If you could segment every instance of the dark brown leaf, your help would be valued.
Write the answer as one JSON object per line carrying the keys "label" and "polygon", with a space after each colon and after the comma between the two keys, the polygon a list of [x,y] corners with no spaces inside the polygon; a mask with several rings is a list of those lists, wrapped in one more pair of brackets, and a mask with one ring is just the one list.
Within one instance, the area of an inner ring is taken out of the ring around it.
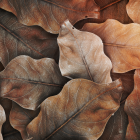
{"label": "dark brown leaf", "polygon": [[96,35],[91,33],[79,31],[72,26],[68,20],[66,20],[62,26],[59,35],[58,39],[58,43],[60,50],[60,55],[59,64],[62,75],[67,77],[74,78],[82,78],[91,80],[97,83],[111,83],[112,81],[110,75],[110,71],[112,67],[111,61],[109,59],[104,53],[103,48],[103,44],[100,38]]}
{"label": "dark brown leaf", "polygon": [[100,24],[92,23],[88,23],[83,27],[82,31],[88,31],[94,33],[100,37],[103,41],[104,45],[105,54],[111,59],[113,67],[112,72],[121,73],[123,73],[131,70],[140,68],[140,44],[140,25],[135,23],[127,24],[122,24],[116,20],[110,19],[109,19],[105,22]]}
{"label": "dark brown leaf", "polygon": [[11,133],[7,135],[4,135],[4,136],[3,140],[23,140],[19,132],[18,131],[15,133]]}
{"label": "dark brown leaf", "polygon": [[128,116],[129,123],[127,128],[126,139],[127,140],[139,140],[140,136],[140,109],[140,100],[139,102],[140,98],[140,69],[138,69],[135,71],[134,80],[134,84],[135,82],[134,89],[127,99],[125,103],[125,110]]}
{"label": "dark brown leaf", "polygon": [[5,70],[0,73],[0,96],[14,101],[24,108],[33,110],[37,108],[42,102],[46,97],[54,95],[60,92],[63,86],[67,81],[67,79],[63,77],[62,76],[61,74],[58,66],[53,59],[48,58],[44,58],[40,60],[35,60],[27,56],[19,56],[14,59],[6,66]]}
{"label": "dark brown leaf", "polygon": [[17,20],[17,19],[13,14],[8,12],[1,9],[0,10],[0,60],[5,67],[9,62],[11,60],[17,56],[22,55],[27,55],[37,59],[45,57],[54,58],[57,62],[58,60],[59,52],[59,48],[57,44],[57,36],[46,32],[40,27],[36,26],[30,27],[24,26],[26,25],[20,24]]}
{"label": "dark brown leaf", "polygon": [[22,24],[29,25],[38,25],[42,27],[47,31],[52,33],[56,33],[57,34],[59,32],[60,26],[66,19],[69,19],[72,24],[73,24],[80,20],[86,18],[84,17],[99,18],[99,11],[100,9],[94,1],[95,0],[64,0],[36,0],[25,0],[27,1],[21,0],[0,0],[0,7],[15,14],[18,18],[18,19]]}
{"label": "dark brown leaf", "polygon": [[101,85],[88,80],[82,79],[74,79],[67,83],[59,94],[55,96],[47,98],[41,105],[41,110],[39,114],[27,127],[27,131],[30,137],[34,140],[86,140],[95,140],[99,138],[103,132],[106,124],[109,119],[114,112],[119,108],[122,90],[122,84],[120,80],[116,80],[116,81],[109,84],[105,84]]}
{"label": "dark brown leaf", "polygon": [[26,140],[28,138],[27,135],[26,128],[29,123],[39,114],[40,109],[38,109],[34,111],[28,110],[21,107],[17,104],[13,102],[12,105],[12,109],[10,113],[10,122],[13,127],[14,128],[18,130],[18,132],[19,130],[23,139],[24,140]]}

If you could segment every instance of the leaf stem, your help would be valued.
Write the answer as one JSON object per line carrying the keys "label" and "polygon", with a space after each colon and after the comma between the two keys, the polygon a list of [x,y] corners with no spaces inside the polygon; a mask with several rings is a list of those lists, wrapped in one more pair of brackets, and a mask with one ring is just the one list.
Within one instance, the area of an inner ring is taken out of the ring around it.
{"label": "leaf stem", "polygon": [[100,11],[101,11],[117,3],[123,0],[118,0],[116,1],[111,3],[101,8]]}

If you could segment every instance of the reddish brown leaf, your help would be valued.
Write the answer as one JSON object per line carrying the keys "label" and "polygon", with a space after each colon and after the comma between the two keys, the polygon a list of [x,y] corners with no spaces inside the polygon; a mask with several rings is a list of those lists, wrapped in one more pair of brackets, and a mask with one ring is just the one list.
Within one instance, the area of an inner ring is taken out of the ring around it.
{"label": "reddish brown leaf", "polygon": [[6,117],[5,112],[2,106],[0,104],[0,140],[3,140],[3,137],[1,133],[2,126],[5,121],[6,121]]}
{"label": "reddish brown leaf", "polygon": [[88,80],[82,79],[74,79],[67,83],[59,94],[55,96],[47,98],[41,105],[41,110],[39,114],[27,127],[27,131],[30,137],[34,140],[71,140],[95,140],[99,138],[103,132],[106,124],[109,119],[114,112],[119,108],[122,90],[122,84],[120,80],[116,80],[116,81],[109,84],[105,84],[101,85]]}
{"label": "reddish brown leaf", "polygon": [[49,96],[55,95],[56,94],[60,92],[63,86],[67,81],[67,79],[63,77],[62,76],[61,74],[58,66],[53,59],[48,58],[44,58],[40,60],[35,60],[27,56],[19,56],[14,59],[9,63],[5,69],[5,70],[0,73],[0,96],[5,98],[9,98],[9,99],[14,101],[20,105],[21,106],[25,108],[34,110],[35,109],[41,104],[43,100]]}
{"label": "reddish brown leaf", "polygon": [[24,26],[26,25],[20,24],[17,20],[17,19],[13,14],[8,12],[1,9],[0,10],[0,60],[4,66],[6,66],[10,60],[11,60],[17,56],[22,55],[27,55],[37,59],[45,57],[54,58],[57,62],[58,60],[59,50],[57,43],[57,39],[56,41],[57,36],[46,32],[40,27],[36,26],[30,27]]}
{"label": "reddish brown leaf", "polygon": [[110,19],[107,20],[107,21],[101,24],[92,23],[88,23],[83,27],[82,31],[88,31],[97,34],[103,40],[104,46],[105,54],[111,59],[113,67],[112,71],[118,73],[123,73],[131,70],[140,68],[140,46],[139,48],[140,42],[140,25],[136,24],[137,23],[127,24],[122,24],[116,20]]}
{"label": "reddish brown leaf", "polygon": [[140,9],[140,1],[138,0],[129,0],[129,2],[126,7],[127,12],[129,16],[135,23],[139,23],[140,25],[140,13],[139,15]]}
{"label": "reddish brown leaf", "polygon": [[19,130],[23,139],[24,140],[28,139],[27,138],[27,135],[26,128],[29,123],[37,116],[40,110],[41,109],[38,109],[34,111],[28,110],[21,107],[17,104],[13,102],[12,105],[12,109],[10,113],[10,122],[13,127],[14,128],[18,130],[18,132]]}
{"label": "reddish brown leaf", "polygon": [[82,78],[91,80],[97,83],[108,83],[112,82],[110,75],[110,71],[112,67],[111,61],[109,59],[104,53],[103,48],[103,44],[100,38],[94,34],[86,32],[83,32],[76,29],[72,26],[68,20],[67,19],[61,27],[61,28],[58,39],[58,43],[60,50],[60,55],[59,64],[62,75],[67,77],[74,78]]}
{"label": "reddish brown leaf", "polygon": [[60,25],[67,19],[69,19],[72,24],[73,24],[80,20],[86,18],[84,17],[99,18],[99,11],[100,9],[94,1],[95,0],[64,0],[66,1],[62,0],[29,0],[26,1],[22,0],[0,0],[0,7],[15,14],[18,18],[21,23],[27,25],[39,25],[45,29],[47,31],[53,33],[58,33],[60,28]]}
{"label": "reddish brown leaf", "polygon": [[126,139],[127,140],[139,140],[140,136],[140,109],[140,101],[139,103],[140,97],[140,71],[139,69],[135,71],[134,80],[135,86],[134,84],[134,89],[127,99],[125,103],[125,110],[128,116],[129,123],[127,128]]}

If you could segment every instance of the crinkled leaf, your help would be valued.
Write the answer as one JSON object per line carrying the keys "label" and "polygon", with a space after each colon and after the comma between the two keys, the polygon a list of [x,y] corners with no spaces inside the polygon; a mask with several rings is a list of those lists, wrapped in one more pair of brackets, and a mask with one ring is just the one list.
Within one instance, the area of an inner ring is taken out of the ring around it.
{"label": "crinkled leaf", "polygon": [[125,103],[125,110],[128,116],[129,123],[127,129],[126,136],[126,140],[139,140],[140,136],[140,109],[140,71],[138,68],[135,72],[134,79],[134,89],[127,99]]}
{"label": "crinkled leaf", "polygon": [[9,98],[9,99],[14,101],[24,108],[33,110],[37,108],[42,102],[46,97],[54,95],[60,92],[63,86],[67,81],[67,79],[63,77],[62,76],[61,74],[58,66],[53,59],[48,58],[44,58],[39,60],[32,59],[31,57],[25,56],[19,56],[14,59],[6,66],[5,70],[0,73],[0,96],[5,98]]}
{"label": "crinkled leaf", "polygon": [[61,28],[58,39],[58,43],[60,50],[60,55],[59,64],[62,75],[67,77],[74,78],[82,78],[91,80],[97,83],[108,83],[112,82],[110,75],[110,71],[112,67],[111,61],[109,59],[104,53],[103,48],[103,44],[100,38],[96,35],[92,33],[79,31],[72,26],[68,20],[64,22],[64,23],[61,27]]}
{"label": "crinkled leaf", "polygon": [[59,52],[59,48],[57,44],[57,39],[56,41],[57,36],[46,32],[40,27],[36,26],[30,27],[24,26],[26,25],[20,24],[17,20],[17,19],[13,14],[8,12],[1,9],[0,10],[0,60],[5,67],[13,58],[14,58],[20,55],[27,55],[32,57],[36,59],[47,57],[54,58],[57,62],[58,60]]}
{"label": "crinkled leaf", "polygon": [[139,15],[140,9],[140,1],[138,0],[129,0],[129,2],[126,7],[127,12],[129,16],[135,23],[139,23],[140,25],[140,13]]}
{"label": "crinkled leaf", "polygon": [[64,0],[36,0],[25,0],[27,1],[21,0],[0,0],[0,7],[15,14],[20,22],[23,24],[29,25],[38,25],[42,27],[47,31],[53,33],[58,33],[60,28],[60,25],[67,19],[69,19],[71,22],[73,24],[80,20],[86,18],[84,17],[99,18],[99,11],[100,9],[94,1],[95,0]]}
{"label": "crinkled leaf", "polygon": [[119,108],[122,90],[122,84],[120,80],[116,80],[116,81],[109,84],[97,84],[91,81],[83,79],[74,79],[67,83],[59,94],[55,96],[47,98],[41,105],[41,110],[39,114],[27,127],[27,131],[30,137],[34,140],[71,140],[95,140],[99,138],[103,132],[106,124],[109,119],[114,112]]}
{"label": "crinkled leaf", "polygon": [[21,107],[17,104],[13,102],[12,103],[12,109],[10,113],[10,122],[13,128],[17,129],[21,134],[21,135],[23,139],[24,140],[26,140],[28,138],[26,130],[27,125],[37,116],[40,110],[38,109],[34,111],[25,109]]}
{"label": "crinkled leaf", "polygon": [[112,71],[118,73],[123,73],[131,70],[140,68],[140,25],[135,23],[129,24],[123,24],[117,21],[118,20],[109,19],[105,22],[100,24],[92,23],[88,23],[83,27],[82,31],[88,31],[94,33],[100,37],[103,41],[104,45],[105,54],[111,59],[113,67]]}

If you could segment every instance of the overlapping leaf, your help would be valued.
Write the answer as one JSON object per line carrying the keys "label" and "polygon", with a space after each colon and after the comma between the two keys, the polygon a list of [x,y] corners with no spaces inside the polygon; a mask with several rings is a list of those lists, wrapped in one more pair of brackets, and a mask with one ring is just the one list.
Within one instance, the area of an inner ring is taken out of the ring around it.
{"label": "overlapping leaf", "polygon": [[24,108],[31,109],[33,110],[37,108],[43,100],[49,96],[55,95],[56,94],[60,92],[63,86],[67,81],[67,79],[63,77],[62,76],[61,74],[58,66],[53,59],[48,58],[44,58],[39,60],[35,60],[27,56],[19,56],[11,61],[7,66],[4,71],[3,70],[0,74],[0,96],[6,98],[8,98],[14,101]]}
{"label": "overlapping leaf", "polygon": [[21,0],[0,0],[0,7],[15,14],[18,18],[19,20],[22,24],[31,25],[38,25],[42,27],[47,31],[53,33],[58,33],[60,28],[60,25],[67,19],[69,19],[71,22],[73,24],[82,19],[86,17],[99,18],[99,11],[100,9],[94,1],[95,0],[64,0],[36,0],[25,0],[27,1]]}
{"label": "overlapping leaf", "polygon": [[27,127],[27,131],[30,137],[34,140],[49,140],[47,139],[54,140],[86,140],[95,140],[99,138],[103,132],[107,122],[111,116],[119,107],[121,97],[122,89],[122,84],[120,80],[116,80],[116,81],[109,84],[100,85],[88,80],[82,79],[74,79],[67,83],[59,94],[55,96],[47,98],[41,105],[41,110],[39,114]]}
{"label": "overlapping leaf", "polygon": [[140,130],[140,101],[139,103],[140,97],[140,89],[139,91],[140,87],[140,71],[139,69],[135,71],[134,80],[135,85],[134,88],[133,92],[130,94],[125,103],[125,110],[128,116],[129,122],[127,129],[126,138],[126,140],[139,140],[140,136],[140,132],[139,134]]}
{"label": "overlapping leaf", "polygon": [[17,129],[21,133],[23,140],[26,140],[28,138],[26,130],[27,125],[37,116],[40,110],[38,109],[34,111],[28,110],[21,107],[17,104],[13,102],[12,105],[12,109],[10,113],[10,122],[13,127],[13,128]]}
{"label": "overlapping leaf", "polygon": [[32,57],[36,59],[47,57],[54,58],[57,62],[58,60],[59,50],[57,43],[57,39],[56,41],[57,36],[46,32],[40,27],[35,26],[33,27],[28,27],[18,22],[16,17],[11,13],[8,12],[1,9],[0,10],[0,60],[5,67],[9,62],[11,60],[16,57],[20,55],[27,55]]}
{"label": "overlapping leaf", "polygon": [[119,73],[123,73],[131,70],[140,68],[140,46],[139,48],[140,42],[140,25],[135,23],[129,24],[122,24],[116,20],[110,19],[109,19],[104,23],[100,24],[92,23],[88,23],[84,26],[82,30],[92,32],[98,35],[103,40],[104,46],[105,54],[111,59],[113,67],[112,71],[115,72]]}
{"label": "overlapping leaf", "polygon": [[140,11],[140,1],[138,0],[129,0],[129,2],[126,7],[127,12],[129,16],[135,23],[139,23],[140,25],[140,13],[139,15]]}
{"label": "overlapping leaf", "polygon": [[58,39],[58,43],[60,50],[60,55],[59,64],[62,75],[65,76],[72,78],[82,78],[91,80],[97,83],[109,83],[112,81],[110,75],[110,71],[112,67],[111,61],[109,59],[104,53],[103,48],[103,44],[100,38],[94,34],[86,32],[83,32],[76,29],[72,26],[68,20],[67,19],[61,27],[61,28]]}
{"label": "overlapping leaf", "polygon": [[5,112],[2,106],[0,104],[0,140],[3,140],[3,137],[1,133],[2,126],[5,121],[6,121],[6,117]]}

